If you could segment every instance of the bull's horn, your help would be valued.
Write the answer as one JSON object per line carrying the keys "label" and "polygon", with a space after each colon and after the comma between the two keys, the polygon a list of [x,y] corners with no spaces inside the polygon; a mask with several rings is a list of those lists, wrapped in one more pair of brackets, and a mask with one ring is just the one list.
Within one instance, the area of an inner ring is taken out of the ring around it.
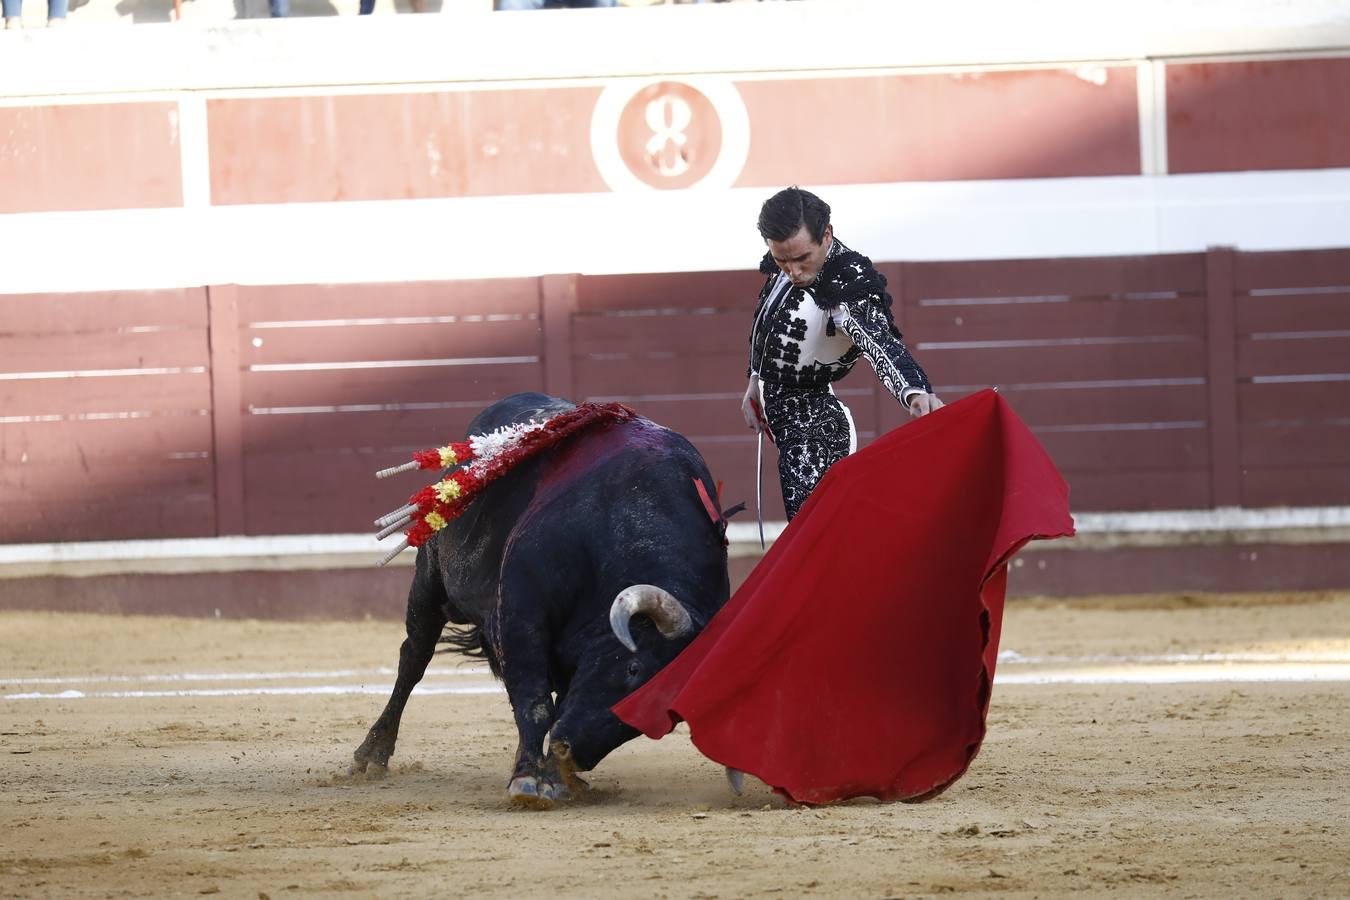
{"label": "bull's horn", "polygon": [[613,602],[610,613],[610,623],[615,636],[631,651],[637,651],[628,624],[632,616],[639,613],[647,615],[666,639],[674,639],[688,634],[694,629],[690,614],[680,601],[664,589],[651,585],[633,585],[618,594]]}

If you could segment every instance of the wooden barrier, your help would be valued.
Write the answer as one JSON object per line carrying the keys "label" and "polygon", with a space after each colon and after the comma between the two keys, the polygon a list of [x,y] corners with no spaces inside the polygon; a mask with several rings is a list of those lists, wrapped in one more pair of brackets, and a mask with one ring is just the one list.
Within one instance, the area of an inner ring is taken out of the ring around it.
{"label": "wooden barrier", "polygon": [[[574,398],[620,400],[690,437],[707,458],[728,504],[754,497],[754,444],[738,413],[746,362],[746,331],[760,275],[741,271],[360,285],[220,286],[187,290],[0,297],[0,542],[357,532],[421,482],[375,482],[371,473],[417,449],[460,435],[477,409],[516,390],[544,390]],[[1093,511],[1350,505],[1350,250],[1247,253],[1216,247],[1207,253],[1141,257],[884,264],[905,338],[946,400],[996,385],[1047,446],[1071,484],[1073,508]],[[863,444],[906,417],[862,363],[837,389],[854,412]],[[782,516],[771,456],[766,465],[767,517]]]}

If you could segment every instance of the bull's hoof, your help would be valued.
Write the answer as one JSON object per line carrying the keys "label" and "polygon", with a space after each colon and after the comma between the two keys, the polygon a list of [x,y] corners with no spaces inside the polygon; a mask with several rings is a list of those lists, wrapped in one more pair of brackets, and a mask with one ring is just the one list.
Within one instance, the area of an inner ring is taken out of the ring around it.
{"label": "bull's hoof", "polygon": [[508,787],[508,795],[513,805],[535,810],[547,810],[553,808],[556,801],[569,799],[569,795],[565,788],[537,778],[533,776],[518,776],[513,778]]}
{"label": "bull's hoof", "polygon": [[362,747],[353,754],[353,763],[347,768],[347,775],[353,779],[363,775],[366,780],[383,780],[388,774],[387,757],[384,763],[375,758],[375,754]]}
{"label": "bull's hoof", "polygon": [[551,755],[550,759],[556,769],[557,777],[569,797],[573,794],[584,795],[591,790],[591,785],[579,776],[576,763],[570,752],[570,746],[564,742],[554,742],[551,748]]}

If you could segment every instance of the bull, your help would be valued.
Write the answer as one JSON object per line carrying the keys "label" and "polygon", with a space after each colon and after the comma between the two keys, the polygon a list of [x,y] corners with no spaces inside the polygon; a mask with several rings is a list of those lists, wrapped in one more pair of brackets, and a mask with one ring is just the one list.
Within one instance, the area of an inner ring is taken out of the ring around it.
{"label": "bull", "polygon": [[[708,468],[697,450],[679,434],[639,417],[582,431],[555,448],[527,460],[485,488],[465,512],[419,548],[406,608],[406,631],[391,697],[354,755],[353,773],[382,778],[394,751],[402,712],[440,642],[466,654],[484,657],[508,694],[520,740],[507,788],[512,804],[546,809],[588,787],[576,773],[591,770],[613,750],[640,734],[611,713],[610,707],[644,683],[686,647],[730,596],[724,518],[706,499],[717,495]],[[469,426],[469,435],[486,435],[504,426],[545,419],[574,408],[570,402],[536,393],[515,394],[484,409]]]}

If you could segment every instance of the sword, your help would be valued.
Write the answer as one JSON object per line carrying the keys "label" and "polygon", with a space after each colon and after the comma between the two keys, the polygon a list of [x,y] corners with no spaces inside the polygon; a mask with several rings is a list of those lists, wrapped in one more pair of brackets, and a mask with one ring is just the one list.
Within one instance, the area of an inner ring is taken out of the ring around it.
{"label": "sword", "polygon": [[760,541],[762,550],[766,550],[762,504],[762,479],[763,457],[763,443],[764,435],[762,427],[758,432],[757,441],[757,468],[756,495],[757,515]]}

